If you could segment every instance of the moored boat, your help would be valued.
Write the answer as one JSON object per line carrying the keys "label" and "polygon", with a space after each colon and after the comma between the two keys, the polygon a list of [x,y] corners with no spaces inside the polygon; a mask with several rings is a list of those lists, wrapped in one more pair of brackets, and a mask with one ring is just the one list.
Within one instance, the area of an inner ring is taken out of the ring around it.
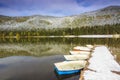
{"label": "moored boat", "polygon": [[73,48],[73,50],[80,51],[86,51],[90,52],[92,50],[90,48],[81,46],[77,46]]}
{"label": "moored boat", "polygon": [[67,60],[87,60],[89,57],[89,55],[64,55],[64,58]]}
{"label": "moored boat", "polygon": [[95,48],[94,47],[93,45],[88,44],[85,46],[91,49]]}
{"label": "moored boat", "polygon": [[84,55],[88,55],[92,52],[82,51],[69,51],[71,55],[82,55],[80,54]]}
{"label": "moored boat", "polygon": [[83,60],[78,60],[80,61],[66,61],[62,62],[54,63],[56,72],[60,75],[72,74],[80,72],[85,66],[87,62]]}

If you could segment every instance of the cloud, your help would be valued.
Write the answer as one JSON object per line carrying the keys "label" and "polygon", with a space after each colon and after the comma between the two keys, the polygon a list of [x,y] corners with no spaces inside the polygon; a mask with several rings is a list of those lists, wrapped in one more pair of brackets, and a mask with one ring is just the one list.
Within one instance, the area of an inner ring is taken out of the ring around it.
{"label": "cloud", "polygon": [[85,12],[96,10],[110,5],[120,5],[120,0],[0,0],[0,14],[14,16],[18,16],[16,15],[20,16],[33,15],[37,14],[48,15],[65,16],[79,14]]}

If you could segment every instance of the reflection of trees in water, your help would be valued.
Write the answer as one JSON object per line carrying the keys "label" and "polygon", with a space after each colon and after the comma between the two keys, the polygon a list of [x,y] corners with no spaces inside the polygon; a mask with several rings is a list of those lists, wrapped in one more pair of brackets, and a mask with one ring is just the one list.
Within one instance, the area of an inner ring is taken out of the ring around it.
{"label": "reflection of trees in water", "polygon": [[18,38],[20,39],[12,38],[0,38],[0,43],[12,43],[10,42],[17,43],[26,43],[24,44],[29,43],[40,43],[44,44],[49,43],[54,44],[58,43],[57,44],[65,43],[64,44],[82,45],[91,44],[95,45],[93,44],[103,44],[104,45],[105,44],[109,46],[119,47],[118,43],[119,45],[120,43],[120,39],[118,38],[119,39],[113,38],[95,38],[97,39],[93,38],[34,38],[28,37],[30,38]]}
{"label": "reflection of trees in water", "polygon": [[[68,54],[70,49],[71,49],[75,46],[81,45],[84,46],[87,44],[91,44],[95,45],[93,44],[100,45],[107,45],[112,48],[113,51],[114,49],[114,53],[116,53],[116,49],[113,48],[120,48],[120,39],[108,38],[104,39],[106,38],[97,39],[83,38],[32,38],[28,37],[30,38],[22,38],[18,39],[14,38],[0,38],[0,57],[11,56],[39,56],[45,56],[59,54]],[[118,52],[118,49],[117,50]]]}
{"label": "reflection of trees in water", "polygon": [[[120,65],[120,47],[110,47],[111,52],[116,60],[117,60],[117,61]],[[118,43],[118,45],[119,45],[119,44]]]}

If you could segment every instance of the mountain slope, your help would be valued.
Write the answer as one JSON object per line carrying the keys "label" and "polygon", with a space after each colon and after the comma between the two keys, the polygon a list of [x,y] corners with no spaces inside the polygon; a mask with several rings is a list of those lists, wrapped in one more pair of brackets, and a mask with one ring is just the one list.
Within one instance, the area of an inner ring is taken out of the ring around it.
{"label": "mountain slope", "polygon": [[120,23],[120,6],[110,6],[108,7],[94,11],[85,13],[79,15],[64,17],[60,17],[44,16],[37,15],[33,16],[19,17],[12,17],[4,16],[0,15],[0,30],[4,31],[9,30],[30,30],[45,29],[62,28],[72,28],[86,26],[93,26],[98,25],[113,24]]}
{"label": "mountain slope", "polygon": [[93,26],[98,25],[113,24],[120,23],[120,6],[111,6],[98,10],[90,12],[84,13],[80,15],[76,16],[75,20],[74,18],[74,23],[77,24],[78,28],[80,26]]}

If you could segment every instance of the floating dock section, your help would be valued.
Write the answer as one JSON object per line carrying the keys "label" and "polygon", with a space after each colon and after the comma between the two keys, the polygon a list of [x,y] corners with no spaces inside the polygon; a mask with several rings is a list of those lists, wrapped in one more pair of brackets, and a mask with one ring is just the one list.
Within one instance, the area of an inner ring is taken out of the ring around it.
{"label": "floating dock section", "polygon": [[113,56],[110,52],[108,48],[105,46],[97,46],[93,51],[89,60],[88,61],[88,65],[87,63],[86,68],[85,67],[82,73],[81,71],[80,79],[78,80],[120,80],[120,66],[115,60]]}

